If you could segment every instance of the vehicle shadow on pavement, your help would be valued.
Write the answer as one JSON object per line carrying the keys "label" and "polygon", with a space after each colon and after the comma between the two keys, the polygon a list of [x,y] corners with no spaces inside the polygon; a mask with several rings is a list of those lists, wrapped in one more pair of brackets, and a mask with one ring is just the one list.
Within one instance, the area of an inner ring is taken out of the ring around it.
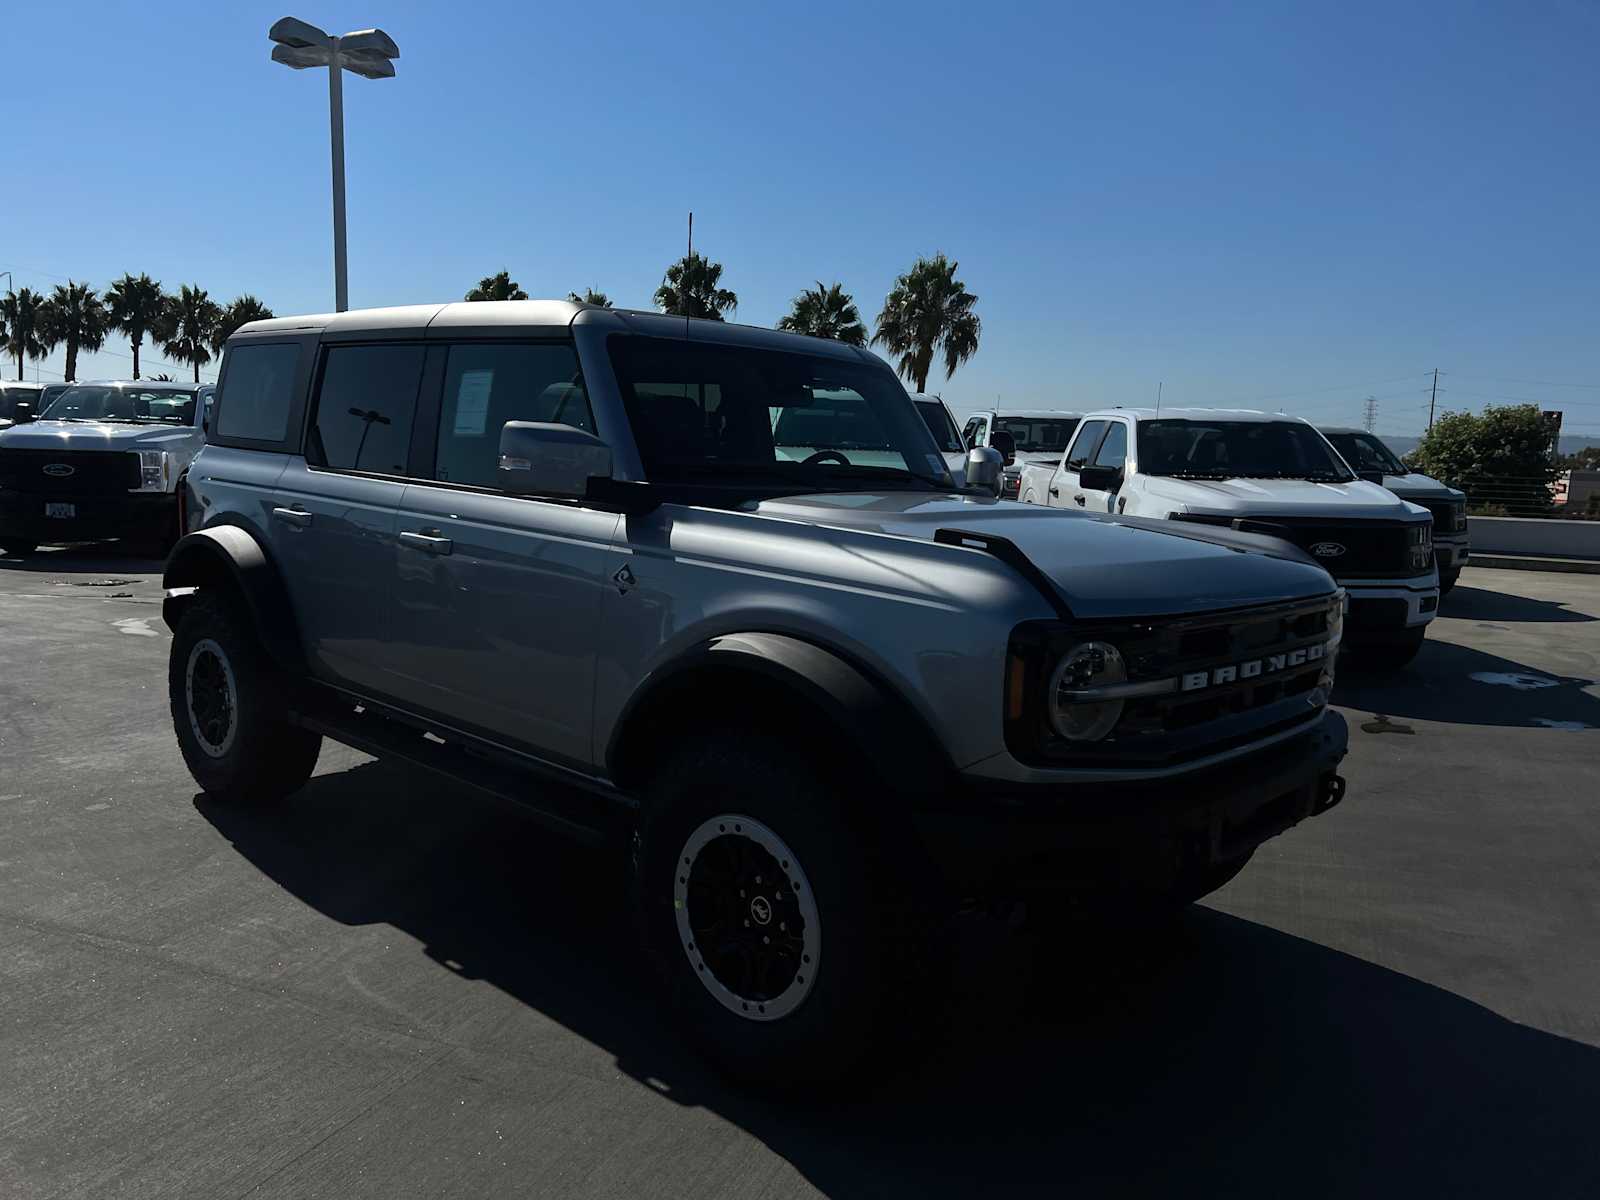
{"label": "vehicle shadow on pavement", "polygon": [[[231,809],[197,797],[197,809],[252,862],[303,902],[348,925],[388,924],[420,940],[440,969],[488,982],[608,1052],[625,1073],[669,1100],[710,1110],[756,1136],[826,1194],[960,1195],[1084,1191],[1124,1194],[1337,1195],[1461,1194],[1594,1195],[1600,1184],[1592,1118],[1600,1109],[1600,1050],[1512,1023],[1452,993],[1323,946],[1205,908],[1193,909],[1163,938],[1133,942],[1135,953],[1086,952],[1077,938],[1052,946],[989,921],[957,922],[955,988],[926,1056],[804,1102],[755,1096],[729,1086],[686,1049],[663,1019],[633,947],[621,853],[573,848],[510,811],[374,763],[314,779],[303,792],[273,810]],[[478,1048],[515,1058],[515,1044]]]}
{"label": "vehicle shadow on pavement", "polygon": [[13,570],[33,573],[62,575],[87,573],[132,574],[161,573],[165,559],[150,556],[138,547],[123,547],[120,543],[110,542],[43,548],[24,556],[0,554],[0,570]]}
{"label": "vehicle shadow on pavement", "polygon": [[1596,681],[1588,678],[1560,676],[1466,646],[1432,639],[1425,641],[1414,662],[1395,674],[1364,670],[1340,659],[1333,697],[1334,704],[1383,716],[1475,725],[1600,729],[1600,700],[1582,690]]}
{"label": "vehicle shadow on pavement", "polygon": [[1487,622],[1533,623],[1594,622],[1597,617],[1567,607],[1561,602],[1511,594],[1458,584],[1441,602],[1440,613],[1446,617]]}

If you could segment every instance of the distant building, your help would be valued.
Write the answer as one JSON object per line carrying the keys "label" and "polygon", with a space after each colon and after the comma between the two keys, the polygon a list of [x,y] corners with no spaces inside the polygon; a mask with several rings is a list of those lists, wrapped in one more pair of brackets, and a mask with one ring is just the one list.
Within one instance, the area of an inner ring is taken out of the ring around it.
{"label": "distant building", "polygon": [[1555,483],[1555,504],[1563,506],[1566,515],[1582,514],[1600,516],[1600,470],[1571,470],[1558,477]]}

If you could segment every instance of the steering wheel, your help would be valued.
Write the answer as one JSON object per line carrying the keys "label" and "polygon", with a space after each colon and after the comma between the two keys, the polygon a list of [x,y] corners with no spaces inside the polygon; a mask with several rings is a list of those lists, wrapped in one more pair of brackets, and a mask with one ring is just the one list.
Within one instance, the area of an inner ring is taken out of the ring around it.
{"label": "steering wheel", "polygon": [[801,465],[810,465],[819,464],[825,461],[833,461],[845,467],[853,465],[844,454],[836,450],[829,449],[816,452],[804,459]]}

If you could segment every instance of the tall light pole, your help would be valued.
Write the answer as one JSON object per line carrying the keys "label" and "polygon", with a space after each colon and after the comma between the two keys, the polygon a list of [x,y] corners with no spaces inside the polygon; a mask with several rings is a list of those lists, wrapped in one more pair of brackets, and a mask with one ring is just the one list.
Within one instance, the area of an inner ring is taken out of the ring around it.
{"label": "tall light pole", "polygon": [[394,77],[395,71],[392,60],[400,55],[395,41],[381,30],[371,28],[335,37],[316,27],[292,17],[284,17],[270,28],[269,37],[275,44],[271,53],[272,60],[294,68],[327,67],[329,75],[329,88],[336,311],[348,309],[342,81],[344,69],[370,79]]}

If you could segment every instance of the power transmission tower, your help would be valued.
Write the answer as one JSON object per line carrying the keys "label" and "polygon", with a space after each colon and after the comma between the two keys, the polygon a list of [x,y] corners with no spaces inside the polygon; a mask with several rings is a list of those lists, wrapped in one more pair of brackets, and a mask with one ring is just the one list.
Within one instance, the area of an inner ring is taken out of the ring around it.
{"label": "power transmission tower", "polygon": [[1364,426],[1367,432],[1374,432],[1378,405],[1377,398],[1370,396],[1364,400]]}
{"label": "power transmission tower", "polygon": [[1428,429],[1431,430],[1434,420],[1434,414],[1437,391],[1438,369],[1433,369],[1433,376],[1432,386],[1430,394],[1430,405]]}

